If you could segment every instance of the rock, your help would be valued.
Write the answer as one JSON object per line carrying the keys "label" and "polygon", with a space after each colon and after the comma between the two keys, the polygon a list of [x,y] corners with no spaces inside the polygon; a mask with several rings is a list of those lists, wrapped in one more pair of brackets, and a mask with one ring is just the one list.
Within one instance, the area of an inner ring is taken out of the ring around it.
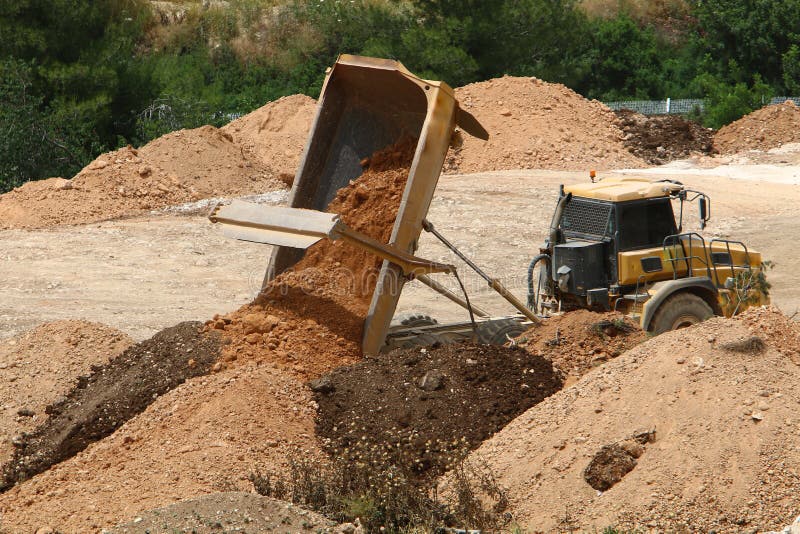
{"label": "rock", "polygon": [[309,383],[309,386],[312,391],[324,394],[328,394],[335,391],[335,388],[329,376],[324,376],[316,380],[314,380]]}
{"label": "rock", "polygon": [[259,343],[262,339],[262,338],[261,334],[257,333],[252,333],[245,336],[245,341],[250,344],[255,344]]}
{"label": "rock", "polygon": [[434,391],[439,389],[443,386],[444,375],[441,371],[433,369],[435,370],[428,371],[420,380],[418,384],[420,388],[425,391]]}
{"label": "rock", "polygon": [[25,417],[32,417],[35,415],[35,411],[25,408],[21,408],[23,409],[18,410],[17,414],[20,416]]}
{"label": "rock", "polygon": [[55,532],[53,528],[49,526],[43,526],[38,528],[35,532],[35,534],[54,534]]}
{"label": "rock", "polygon": [[637,442],[632,440],[626,440],[619,445],[634,458],[639,458],[644,452],[644,446]]}
{"label": "rock", "polygon": [[278,324],[279,320],[278,318],[272,315],[264,315],[256,313],[251,313],[244,316],[242,322],[245,334],[259,333],[260,334],[271,332],[274,327]]}
{"label": "rock", "polygon": [[769,406],[766,402],[762,401],[758,403],[757,408],[757,409],[761,411],[765,411],[769,410]]}
{"label": "rock", "polygon": [[594,489],[598,491],[606,491],[621,480],[628,473],[636,466],[637,460],[621,446],[618,444],[610,444],[602,447],[599,452],[595,455],[584,470],[583,475],[585,481]]}
{"label": "rock", "polygon": [[751,414],[751,418],[756,421],[760,421],[764,419],[764,413],[760,411],[756,411]]}
{"label": "rock", "polygon": [[138,174],[142,177],[146,177],[152,174],[152,169],[150,166],[144,165],[145,166],[141,166],[138,170]]}

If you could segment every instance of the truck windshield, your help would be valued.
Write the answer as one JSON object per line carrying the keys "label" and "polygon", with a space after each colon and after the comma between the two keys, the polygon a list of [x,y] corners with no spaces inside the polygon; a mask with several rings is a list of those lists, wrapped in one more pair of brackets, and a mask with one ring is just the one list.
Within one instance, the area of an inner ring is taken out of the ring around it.
{"label": "truck windshield", "polygon": [[662,246],[664,238],[677,232],[672,206],[668,198],[651,201],[618,204],[617,208],[619,213],[619,250],[629,250]]}

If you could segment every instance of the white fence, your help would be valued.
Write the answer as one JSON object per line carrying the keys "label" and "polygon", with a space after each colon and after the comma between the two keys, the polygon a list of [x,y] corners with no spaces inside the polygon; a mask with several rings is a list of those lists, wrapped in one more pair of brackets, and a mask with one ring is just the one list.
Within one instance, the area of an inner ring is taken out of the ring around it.
{"label": "white fence", "polygon": [[[614,110],[625,109],[629,109],[646,115],[667,114],[689,114],[696,110],[702,111],[704,107],[704,101],[700,99],[672,99],[668,98],[664,100],[638,101],[626,101],[604,102],[608,107]],[[791,99],[800,106],[800,97],[790,97],[783,96],[773,98],[764,105],[781,103]]]}

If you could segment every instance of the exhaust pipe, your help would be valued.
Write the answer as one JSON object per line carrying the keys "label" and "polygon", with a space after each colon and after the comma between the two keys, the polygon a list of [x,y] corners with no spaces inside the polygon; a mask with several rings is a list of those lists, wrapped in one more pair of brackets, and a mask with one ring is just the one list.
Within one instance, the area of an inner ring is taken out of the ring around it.
{"label": "exhaust pipe", "polygon": [[565,208],[572,197],[572,193],[563,194],[563,184],[561,187],[561,195],[558,201],[549,229],[549,238],[547,248],[551,250],[558,242],[558,231]]}

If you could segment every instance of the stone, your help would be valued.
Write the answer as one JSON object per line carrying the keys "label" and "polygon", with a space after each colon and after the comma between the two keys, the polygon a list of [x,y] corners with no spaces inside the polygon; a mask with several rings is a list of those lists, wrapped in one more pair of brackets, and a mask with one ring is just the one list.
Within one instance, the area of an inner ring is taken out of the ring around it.
{"label": "stone", "polygon": [[309,383],[309,386],[311,390],[318,393],[327,394],[331,393],[335,391],[335,387],[331,380],[328,376],[324,376]]}
{"label": "stone", "polygon": [[418,384],[419,388],[428,392],[440,389],[443,385],[444,375],[441,371],[434,369],[435,370],[428,371],[420,380]]}

